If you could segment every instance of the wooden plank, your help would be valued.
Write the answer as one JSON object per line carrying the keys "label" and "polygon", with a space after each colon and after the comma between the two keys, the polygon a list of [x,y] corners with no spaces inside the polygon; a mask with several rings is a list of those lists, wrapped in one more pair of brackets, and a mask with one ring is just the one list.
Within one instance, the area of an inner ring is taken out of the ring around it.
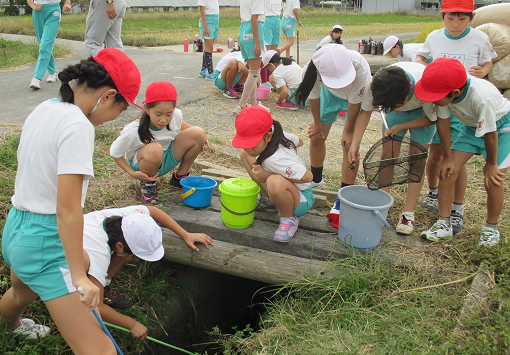
{"label": "wooden plank", "polygon": [[215,239],[215,245],[207,249],[199,244],[200,252],[193,251],[184,243],[182,239],[169,230],[163,228],[163,243],[165,250],[164,260],[179,263],[204,269],[273,284],[285,283],[306,275],[328,277],[329,273],[326,267],[326,262],[298,257],[224,242]]}

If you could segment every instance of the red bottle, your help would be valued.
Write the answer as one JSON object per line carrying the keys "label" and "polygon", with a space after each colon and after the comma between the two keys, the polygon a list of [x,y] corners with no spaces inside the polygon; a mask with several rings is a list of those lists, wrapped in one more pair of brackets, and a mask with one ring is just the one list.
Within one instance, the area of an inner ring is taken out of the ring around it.
{"label": "red bottle", "polygon": [[231,36],[229,36],[228,39],[228,48],[231,49],[232,49],[234,44],[233,42],[234,42]]}
{"label": "red bottle", "polygon": [[189,43],[187,39],[184,39],[183,43],[184,47],[184,52],[188,52],[189,47]]}

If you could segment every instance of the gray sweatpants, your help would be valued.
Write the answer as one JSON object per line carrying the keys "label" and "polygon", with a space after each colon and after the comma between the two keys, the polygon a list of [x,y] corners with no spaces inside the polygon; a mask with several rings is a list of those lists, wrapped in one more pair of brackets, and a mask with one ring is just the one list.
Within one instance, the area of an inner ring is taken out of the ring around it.
{"label": "gray sweatpants", "polygon": [[126,6],[126,0],[115,0],[114,2],[116,10],[118,16],[113,20],[110,20],[106,13],[106,0],[91,0],[88,13],[86,20],[85,46],[89,55],[94,56],[101,50],[104,42],[106,48],[115,48],[123,50],[123,46],[121,38],[121,33],[122,21],[125,14]]}

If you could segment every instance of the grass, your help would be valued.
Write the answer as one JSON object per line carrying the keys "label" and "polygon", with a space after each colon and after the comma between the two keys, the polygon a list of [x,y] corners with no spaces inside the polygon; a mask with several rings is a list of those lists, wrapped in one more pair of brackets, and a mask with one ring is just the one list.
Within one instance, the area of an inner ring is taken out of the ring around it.
{"label": "grass", "polygon": [[[39,44],[35,41],[32,43],[24,43],[20,41],[11,41],[0,38],[0,69],[17,66],[38,61]],[[53,52],[55,57],[62,57],[71,53],[71,51],[68,47],[56,45]],[[0,17],[1,19],[5,17]]]}
{"label": "grass", "polygon": [[[343,34],[344,38],[383,34],[407,32],[419,32],[428,25],[442,23],[439,16],[432,16],[410,15],[402,13],[370,14],[358,14],[309,8],[305,8],[300,11],[302,22],[319,36],[324,37],[331,31],[331,25],[340,22],[344,29]],[[123,23],[122,32],[123,44],[135,46],[157,46],[181,44],[185,37],[190,41],[198,31],[199,12],[195,10],[190,11],[181,11],[157,13],[126,13]],[[63,14],[58,37],[80,41],[84,40],[86,14]],[[220,11],[220,28],[217,43],[225,45],[229,35],[237,39],[239,26],[239,9],[223,8]],[[20,16],[16,17],[0,16],[0,32],[33,35],[34,31],[30,16]],[[305,29],[300,29],[300,40],[316,40],[314,36]]]}

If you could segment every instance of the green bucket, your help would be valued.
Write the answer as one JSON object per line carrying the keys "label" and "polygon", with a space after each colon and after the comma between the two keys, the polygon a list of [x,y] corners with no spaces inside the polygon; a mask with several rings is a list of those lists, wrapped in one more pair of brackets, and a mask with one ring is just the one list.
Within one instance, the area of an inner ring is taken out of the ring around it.
{"label": "green bucket", "polygon": [[220,200],[221,206],[221,217],[225,225],[231,228],[240,229],[246,228],[250,226],[254,219],[255,210],[257,203],[257,196],[260,192],[260,188],[254,181],[243,178],[232,178],[224,180],[220,185],[219,190],[221,194]]}

